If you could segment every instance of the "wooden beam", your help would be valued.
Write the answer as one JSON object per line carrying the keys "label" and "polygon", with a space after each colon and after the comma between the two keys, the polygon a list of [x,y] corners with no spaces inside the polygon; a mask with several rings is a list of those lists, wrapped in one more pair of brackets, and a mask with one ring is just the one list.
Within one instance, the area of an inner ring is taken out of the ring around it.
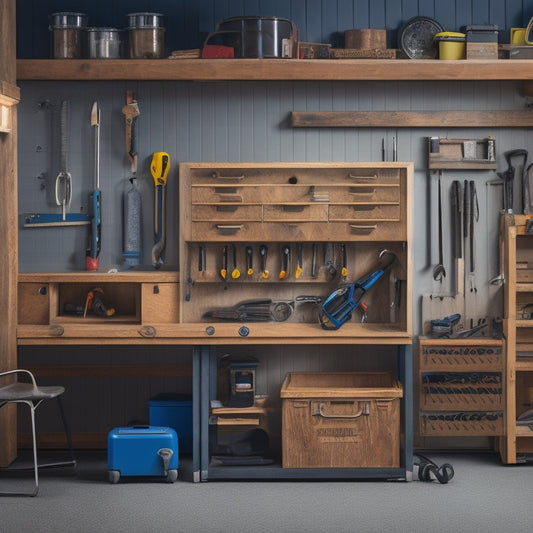
{"label": "wooden beam", "polygon": [[40,365],[24,367],[35,374],[36,378],[54,378],[59,379],[73,377],[156,377],[187,377],[192,375],[192,367],[189,365],[165,364],[129,364],[109,365],[105,364],[99,365],[51,365]]}
{"label": "wooden beam", "polygon": [[448,128],[459,127],[463,128],[488,127],[533,127],[533,108],[523,108],[525,109],[499,110],[421,111],[339,111],[307,112],[297,111],[291,112],[291,126],[299,127],[361,128],[365,127],[386,128],[444,127]]}

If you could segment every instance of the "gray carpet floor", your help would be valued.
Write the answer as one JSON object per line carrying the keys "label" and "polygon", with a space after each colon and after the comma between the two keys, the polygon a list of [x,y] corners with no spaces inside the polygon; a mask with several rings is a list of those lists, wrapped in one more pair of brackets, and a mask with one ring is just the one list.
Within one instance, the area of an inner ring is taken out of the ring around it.
{"label": "gray carpet floor", "polygon": [[[531,510],[533,487],[533,464],[503,466],[496,455],[488,453],[469,453],[429,454],[430,458],[439,464],[450,462],[456,473],[450,483],[422,482],[417,479],[417,468],[412,482],[388,481],[222,482],[192,483],[190,460],[181,458],[178,482],[173,484],[141,478],[122,478],[117,485],[109,484],[105,452],[78,452],[78,465],[75,471],[53,469],[41,471],[39,495],[34,498],[0,497],[0,533],[30,532],[112,532],[151,533],[166,532],[215,533],[237,533],[288,532],[295,533],[334,532],[378,533],[399,532],[432,532],[512,533],[532,531]],[[0,490],[7,490],[22,482],[29,483],[32,477],[0,474]]]}

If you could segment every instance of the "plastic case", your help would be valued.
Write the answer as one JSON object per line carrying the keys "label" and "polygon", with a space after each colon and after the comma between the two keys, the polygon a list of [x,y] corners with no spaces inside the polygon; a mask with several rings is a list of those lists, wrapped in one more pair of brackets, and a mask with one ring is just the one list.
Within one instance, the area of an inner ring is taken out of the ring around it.
{"label": "plastic case", "polygon": [[142,426],[144,427],[118,427],[111,430],[108,435],[108,465],[109,479],[111,483],[117,483],[121,476],[143,476],[164,477],[168,482],[172,483],[178,479],[178,438],[175,430],[168,427]]}

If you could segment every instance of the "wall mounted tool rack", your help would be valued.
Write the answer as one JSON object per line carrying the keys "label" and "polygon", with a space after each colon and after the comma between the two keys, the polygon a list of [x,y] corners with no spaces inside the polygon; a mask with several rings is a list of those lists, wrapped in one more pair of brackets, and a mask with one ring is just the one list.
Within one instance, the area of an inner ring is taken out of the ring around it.
{"label": "wall mounted tool rack", "polygon": [[484,139],[452,139],[436,137],[430,137],[428,140],[428,169],[433,170],[473,169],[482,170],[496,169],[497,165],[495,157],[495,140],[491,137]]}

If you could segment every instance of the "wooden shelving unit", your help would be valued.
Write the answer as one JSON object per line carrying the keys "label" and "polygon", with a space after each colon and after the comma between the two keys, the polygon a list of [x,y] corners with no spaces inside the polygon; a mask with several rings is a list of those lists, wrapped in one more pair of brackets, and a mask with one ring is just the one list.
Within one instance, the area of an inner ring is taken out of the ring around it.
{"label": "wooden shelving unit", "polygon": [[174,80],[225,81],[254,80],[259,81],[292,80],[357,81],[374,80],[420,81],[443,80],[456,81],[513,80],[522,81],[533,80],[532,60],[400,60],[363,60],[359,59],[325,60],[267,59],[178,59],[144,60],[120,59],[95,60],[19,59],[17,63],[17,80],[81,80],[88,81],[111,80]]}
{"label": "wooden shelving unit", "polygon": [[501,222],[501,243],[504,280],[504,331],[507,341],[507,384],[506,429],[505,436],[500,439],[500,452],[504,463],[513,464],[522,462],[533,455],[533,431],[529,425],[518,425],[517,419],[523,413],[533,408],[533,322],[528,313],[533,306],[529,307],[533,300],[533,233],[527,233],[526,228],[527,219],[525,215],[503,215]]}

